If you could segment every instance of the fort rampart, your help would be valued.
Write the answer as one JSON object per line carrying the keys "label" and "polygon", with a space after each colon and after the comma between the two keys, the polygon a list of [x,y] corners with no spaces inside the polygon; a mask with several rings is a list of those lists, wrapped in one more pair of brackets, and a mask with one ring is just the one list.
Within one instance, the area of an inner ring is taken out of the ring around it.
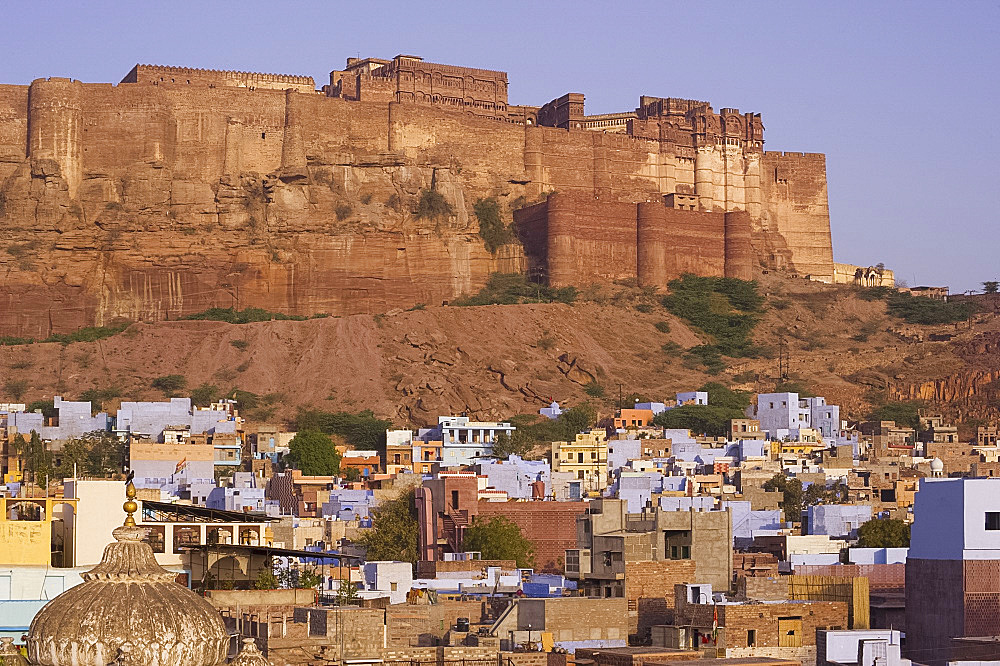
{"label": "fort rampart", "polygon": [[635,279],[640,286],[665,287],[669,281],[685,274],[751,279],[755,257],[751,245],[750,217],[745,211],[723,212],[686,211],[669,207],[662,202],[631,203],[602,200],[588,194],[559,192],[550,196],[543,202],[515,212],[515,221],[527,253],[529,267],[545,277],[554,286],[583,285],[598,281]]}
{"label": "fort rampart", "polygon": [[[140,320],[180,316],[211,306],[256,305],[287,313],[354,313],[446,301],[482,286],[491,270],[523,270],[518,248],[486,252],[471,208],[478,198],[496,197],[508,211],[556,192],[547,202],[516,213],[529,270],[560,285],[630,277],[656,286],[683,272],[745,276],[754,262],[824,278],[833,274],[824,157],[816,154],[763,152],[759,116],[724,109],[718,115],[701,102],[652,98],[611,130],[546,127],[530,122],[538,107],[516,107],[522,121],[500,116],[506,105],[506,73],[476,70],[461,80],[474,94],[465,101],[491,101],[493,109],[399,101],[392,95],[346,99],[317,93],[310,77],[137,65],[121,84],[92,84],[57,78],[35,80],[30,86],[0,85],[0,247],[0,265],[7,277],[0,334],[41,336],[123,316]],[[455,213],[446,220],[420,219],[412,213],[424,189],[441,191]],[[424,72],[458,76],[467,69],[416,62],[400,65],[398,74]],[[695,211],[664,206],[665,194],[687,195]]]}

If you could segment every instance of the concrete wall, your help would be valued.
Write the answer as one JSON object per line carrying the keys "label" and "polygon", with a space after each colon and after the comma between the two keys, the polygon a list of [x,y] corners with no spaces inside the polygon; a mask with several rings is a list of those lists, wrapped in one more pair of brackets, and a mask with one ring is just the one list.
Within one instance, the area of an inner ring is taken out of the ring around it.
{"label": "concrete wall", "polygon": [[1000,560],[1000,530],[986,530],[985,513],[1000,512],[1000,479],[983,478],[979,479],[921,479],[914,505],[914,520],[908,557],[916,559]]}

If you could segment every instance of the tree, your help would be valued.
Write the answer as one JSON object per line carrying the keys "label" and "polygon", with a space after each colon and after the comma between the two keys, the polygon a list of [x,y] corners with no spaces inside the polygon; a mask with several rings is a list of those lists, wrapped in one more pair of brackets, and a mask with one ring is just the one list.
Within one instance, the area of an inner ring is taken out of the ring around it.
{"label": "tree", "polygon": [[480,551],[484,560],[514,560],[519,567],[534,567],[535,548],[533,542],[526,538],[517,524],[503,516],[496,516],[486,520],[478,519],[466,529],[463,539],[463,548],[467,551]]}
{"label": "tree", "polygon": [[916,430],[920,430],[920,422],[919,413],[924,404],[915,400],[911,402],[891,402],[882,404],[873,410],[868,416],[869,420],[874,421],[894,421],[897,425],[905,427],[911,427]]}
{"label": "tree", "polygon": [[709,405],[724,408],[738,410],[742,412],[751,404],[751,391],[735,390],[730,388],[718,382],[708,382],[698,390],[709,393]]}
{"label": "tree", "polygon": [[344,470],[343,476],[346,481],[351,482],[355,482],[361,480],[361,473],[356,467],[351,467]]}
{"label": "tree", "polygon": [[264,566],[258,571],[256,580],[254,584],[254,588],[260,590],[270,590],[277,589],[279,584],[278,578],[274,571],[274,562],[268,557]]}
{"label": "tree", "polygon": [[347,579],[341,579],[335,597],[336,604],[340,606],[356,605],[359,599],[357,584]]}
{"label": "tree", "polygon": [[418,560],[418,540],[419,532],[414,492],[412,489],[393,499],[382,501],[377,508],[373,510],[373,526],[361,534],[356,542],[366,549],[366,560],[403,561],[414,563]]}
{"label": "tree", "polygon": [[985,281],[982,283],[983,287],[983,292],[986,294],[997,294],[1000,289],[1000,281]]}
{"label": "tree", "polygon": [[576,434],[590,429],[597,422],[597,411],[595,407],[588,403],[584,403],[572,407],[564,411],[559,417],[556,422],[562,429],[562,439],[567,440],[572,440]]}
{"label": "tree", "polygon": [[858,530],[858,546],[868,548],[902,548],[909,547],[910,541],[910,525],[899,519],[887,519],[873,518],[860,526]]}
{"label": "tree", "polygon": [[323,581],[322,575],[311,568],[306,568],[299,572],[299,573],[296,587],[302,589],[317,589],[322,585]]}
{"label": "tree", "polygon": [[313,430],[299,431],[289,442],[289,453],[284,457],[305,475],[310,476],[331,476],[339,473],[341,456],[334,446],[329,436],[321,432]]}
{"label": "tree", "polygon": [[515,430],[512,435],[505,432],[499,433],[495,438],[491,448],[492,456],[501,460],[506,460],[512,455],[524,456],[532,447],[530,440],[527,434],[520,430]]}
{"label": "tree", "polygon": [[30,439],[26,440],[20,433],[15,437],[14,446],[22,462],[23,478],[25,482],[30,481],[45,488],[51,471],[50,452],[36,431],[31,431]]}
{"label": "tree", "polygon": [[183,375],[173,374],[154,378],[151,383],[152,387],[161,391],[167,396],[171,396],[175,393],[185,388],[187,380]]}
{"label": "tree", "polygon": [[332,412],[316,409],[300,409],[296,416],[295,425],[297,430],[315,430],[331,435],[337,435],[356,448],[364,450],[376,450],[384,453],[386,430],[394,427],[391,421],[377,418],[369,409],[357,413],[343,412]]}
{"label": "tree", "polygon": [[804,496],[801,480],[793,477],[791,478],[779,473],[763,484],[762,489],[771,491],[776,490],[783,493],[782,505],[784,510],[784,517],[786,522],[800,522]]}
{"label": "tree", "polygon": [[711,405],[685,405],[661,412],[654,417],[653,424],[660,427],[687,429],[699,434],[704,434],[712,436],[723,436],[728,433],[730,420],[744,418],[743,410]]}
{"label": "tree", "polygon": [[16,401],[21,400],[27,391],[29,384],[27,380],[21,379],[11,379],[6,382],[4,386],[5,392],[11,396]]}

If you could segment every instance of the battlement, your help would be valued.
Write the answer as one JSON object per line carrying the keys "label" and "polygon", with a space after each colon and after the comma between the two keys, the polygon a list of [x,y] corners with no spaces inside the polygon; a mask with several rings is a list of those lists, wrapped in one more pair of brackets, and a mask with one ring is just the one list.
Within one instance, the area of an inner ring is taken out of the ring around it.
{"label": "battlement", "polygon": [[804,159],[825,160],[825,153],[809,153],[789,151],[764,151],[764,157],[794,159],[799,158]]}
{"label": "battlement", "polygon": [[398,55],[393,60],[398,65],[405,65],[418,66],[422,69],[428,69],[437,70],[443,73],[447,73],[462,76],[477,75],[493,79],[498,79],[507,80],[507,72],[498,70],[493,70],[481,68],[475,68],[437,63],[426,61],[416,56],[410,56]]}
{"label": "battlement", "polygon": [[292,88],[311,92],[315,91],[314,79],[310,76],[270,73],[251,72],[234,70],[222,70],[154,65],[138,64],[122,79],[121,83],[146,83],[156,85],[162,83],[201,84],[272,89],[282,89]]}

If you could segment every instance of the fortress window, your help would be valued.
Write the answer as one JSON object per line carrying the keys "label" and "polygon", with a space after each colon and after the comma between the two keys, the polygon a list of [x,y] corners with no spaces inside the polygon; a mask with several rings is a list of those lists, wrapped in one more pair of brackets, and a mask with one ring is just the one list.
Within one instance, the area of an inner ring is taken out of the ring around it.
{"label": "fortress window", "polygon": [[264,132],[261,133],[261,138],[264,139],[266,139],[266,133]]}

